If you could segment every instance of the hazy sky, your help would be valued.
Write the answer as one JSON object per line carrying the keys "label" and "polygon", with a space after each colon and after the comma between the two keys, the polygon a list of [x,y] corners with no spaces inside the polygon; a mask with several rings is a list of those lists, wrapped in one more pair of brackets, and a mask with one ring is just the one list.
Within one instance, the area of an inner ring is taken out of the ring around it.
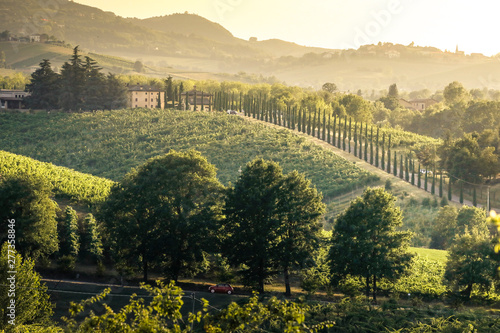
{"label": "hazy sky", "polygon": [[477,52],[492,55],[500,52],[500,44],[497,35],[500,31],[500,1],[493,0],[307,0],[151,0],[76,0],[76,2],[111,11],[120,16],[144,18],[185,12],[194,13],[220,24],[230,31],[234,36],[245,39],[253,36],[260,40],[274,38],[295,42],[302,45],[332,48],[357,48],[361,45],[382,42],[398,43],[407,45],[413,41],[416,45],[437,47],[454,51],[458,43],[459,49],[468,53]]}

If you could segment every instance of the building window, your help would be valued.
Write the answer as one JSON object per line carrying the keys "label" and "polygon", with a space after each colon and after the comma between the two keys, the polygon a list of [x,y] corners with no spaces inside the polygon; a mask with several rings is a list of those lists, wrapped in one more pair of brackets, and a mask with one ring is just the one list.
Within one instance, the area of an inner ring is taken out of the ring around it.
{"label": "building window", "polygon": [[135,98],[136,103],[138,100],[138,98]]}
{"label": "building window", "polygon": [[147,100],[149,99],[145,98],[145,102],[149,101]]}
{"label": "building window", "polygon": [[151,98],[151,102],[153,102],[153,98]]}

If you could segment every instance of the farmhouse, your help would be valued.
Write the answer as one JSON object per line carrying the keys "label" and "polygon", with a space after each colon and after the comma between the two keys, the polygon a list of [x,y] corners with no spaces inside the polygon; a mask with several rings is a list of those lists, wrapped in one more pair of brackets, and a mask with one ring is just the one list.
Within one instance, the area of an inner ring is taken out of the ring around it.
{"label": "farmhouse", "polygon": [[22,100],[27,96],[29,96],[29,93],[22,90],[0,89],[0,109],[22,109],[24,105]]}
{"label": "farmhouse", "polygon": [[[183,92],[181,95],[181,101],[182,109],[186,110],[209,111],[211,110],[211,107],[213,96],[212,94],[205,92],[196,90],[196,86],[194,86],[194,89],[189,91]],[[187,100],[187,105],[185,104]]]}
{"label": "farmhouse", "polygon": [[133,108],[157,108],[164,109],[165,105],[165,92],[152,86],[144,85],[137,85],[135,86],[130,86],[128,89],[128,107]]}
{"label": "farmhouse", "polygon": [[424,110],[428,107],[439,102],[433,99],[428,98],[430,99],[415,99],[407,101],[408,100],[403,99],[399,99],[399,101],[400,105],[406,108],[416,110]]}

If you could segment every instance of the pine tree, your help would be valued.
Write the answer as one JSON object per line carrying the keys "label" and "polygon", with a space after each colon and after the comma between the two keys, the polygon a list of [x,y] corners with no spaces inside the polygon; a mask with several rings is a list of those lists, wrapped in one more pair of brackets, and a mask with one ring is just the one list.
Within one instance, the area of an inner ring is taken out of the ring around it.
{"label": "pine tree", "polygon": [[60,76],[52,70],[51,65],[49,60],[43,59],[41,63],[39,64],[40,68],[36,69],[31,75],[30,83],[26,85],[26,90],[31,94],[25,98],[26,107],[33,109],[43,109],[50,110],[59,108],[59,101],[58,97],[60,92]]}
{"label": "pine tree", "polygon": [[84,70],[84,85],[82,95],[81,97],[83,102],[80,109],[87,110],[94,110],[103,109],[105,95],[106,85],[105,75],[101,73],[102,68],[98,66],[96,61],[86,55],[85,59]]}
{"label": "pine tree", "polygon": [[61,70],[61,82],[60,105],[64,110],[79,110],[82,108],[84,101],[82,96],[85,85],[85,71],[81,57],[79,53],[78,46],[73,49],[73,54],[69,62],[64,63]]}
{"label": "pine tree", "polygon": [[463,183],[464,182],[460,181],[460,194],[459,201],[462,205],[464,201],[463,188]]}

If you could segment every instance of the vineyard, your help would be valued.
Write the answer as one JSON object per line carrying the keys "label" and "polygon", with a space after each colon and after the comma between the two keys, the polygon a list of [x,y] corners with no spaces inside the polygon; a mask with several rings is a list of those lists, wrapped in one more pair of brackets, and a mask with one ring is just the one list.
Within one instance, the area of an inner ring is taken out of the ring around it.
{"label": "vineyard", "polygon": [[241,118],[219,113],[209,113],[143,109],[104,111],[92,113],[40,113],[32,114],[6,113],[0,114],[0,121],[2,149],[21,155],[67,167],[86,173],[118,181],[132,168],[137,167],[152,157],[167,153],[172,149],[179,150],[196,149],[217,167],[219,180],[226,185],[237,180],[240,168],[256,157],[260,157],[279,162],[285,172],[296,170],[305,174],[323,194],[326,199],[359,188],[377,181],[378,177],[367,172],[339,157],[329,150],[324,149],[285,129],[273,129],[261,124],[250,123]]}
{"label": "vineyard", "polygon": [[68,168],[56,166],[50,163],[40,162],[30,158],[3,151],[0,151],[0,175],[7,176],[23,175],[30,177],[39,177],[49,181],[57,198],[62,198],[69,199],[73,202],[88,205],[94,205],[103,201],[108,195],[113,182],[109,180],[86,174],[75,171]]}

